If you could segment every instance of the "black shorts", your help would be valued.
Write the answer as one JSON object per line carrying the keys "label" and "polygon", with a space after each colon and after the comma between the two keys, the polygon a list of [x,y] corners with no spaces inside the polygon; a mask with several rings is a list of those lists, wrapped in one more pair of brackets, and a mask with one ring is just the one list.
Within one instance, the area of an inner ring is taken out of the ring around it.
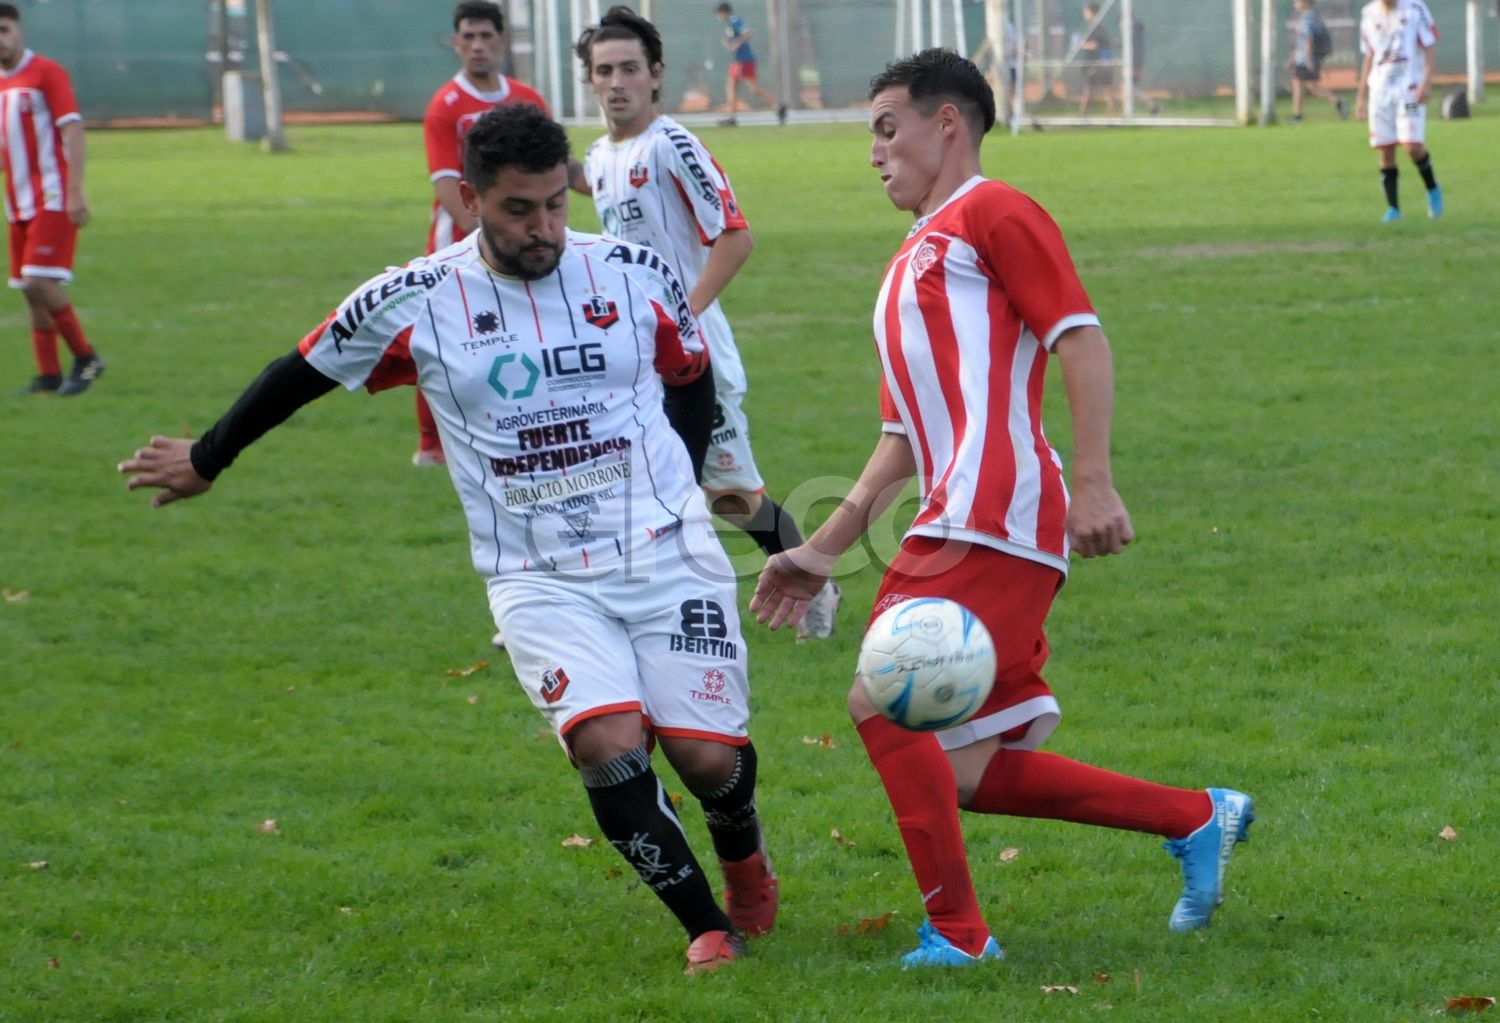
{"label": "black shorts", "polygon": [[1297,80],[1305,82],[1317,82],[1320,78],[1320,68],[1315,65],[1311,67],[1301,64],[1297,64],[1294,68],[1294,75]]}

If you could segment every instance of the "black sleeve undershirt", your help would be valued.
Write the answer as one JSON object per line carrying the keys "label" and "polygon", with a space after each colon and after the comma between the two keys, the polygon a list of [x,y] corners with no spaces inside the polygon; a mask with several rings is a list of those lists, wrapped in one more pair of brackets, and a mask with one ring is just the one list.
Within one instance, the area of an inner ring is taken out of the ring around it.
{"label": "black sleeve undershirt", "polygon": [[668,420],[685,445],[690,456],[696,481],[701,483],[705,459],[711,440],[716,414],[716,393],[711,370],[706,369],[694,382],[680,385],[668,384],[665,388],[664,409]]}
{"label": "black sleeve undershirt", "polygon": [[303,406],[335,389],[339,384],[315,369],[296,349],[289,354],[271,362],[262,373],[241,395],[227,412],[192,445],[190,456],[194,471],[205,480],[212,481],[247,447],[271,429],[283,422]]}

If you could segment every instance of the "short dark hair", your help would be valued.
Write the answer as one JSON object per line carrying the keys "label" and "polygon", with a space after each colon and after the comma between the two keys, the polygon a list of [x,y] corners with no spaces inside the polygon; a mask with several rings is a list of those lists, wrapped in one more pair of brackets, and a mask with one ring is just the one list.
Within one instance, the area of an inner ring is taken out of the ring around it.
{"label": "short dark hair", "polygon": [[[663,66],[663,47],[660,32],[653,24],[626,5],[617,5],[610,8],[601,18],[599,24],[585,29],[580,35],[574,50],[584,67],[584,83],[590,82],[592,71],[591,47],[596,43],[613,40],[638,40],[641,44],[649,65],[648,70]],[[653,102],[659,99],[660,89],[653,90]]]}
{"label": "short dark hair", "polygon": [[981,72],[973,62],[947,48],[928,48],[911,57],[891,62],[870,81],[868,98],[872,100],[881,92],[894,87],[906,87],[913,102],[928,116],[944,102],[953,102],[968,123],[977,141],[995,125],[996,109],[993,91]]}
{"label": "short dark hair", "polygon": [[473,125],[465,139],[463,162],[464,177],[475,191],[481,193],[491,188],[503,168],[514,166],[527,173],[543,173],[568,162],[570,155],[569,142],[565,130],[538,107],[527,103],[512,103],[487,112]]}
{"label": "short dark hair", "polygon": [[502,10],[498,4],[487,0],[462,0],[455,8],[453,14],[453,28],[455,32],[459,31],[462,20],[485,20],[492,23],[498,33],[505,33],[505,28]]}
{"label": "short dark hair", "polygon": [[722,2],[717,5],[716,9],[716,13],[732,13],[733,9],[731,4],[727,2]]}
{"label": "short dark hair", "polygon": [[9,3],[0,3],[0,19],[8,19],[13,20],[19,23],[21,19],[20,13],[18,8],[15,4]]}

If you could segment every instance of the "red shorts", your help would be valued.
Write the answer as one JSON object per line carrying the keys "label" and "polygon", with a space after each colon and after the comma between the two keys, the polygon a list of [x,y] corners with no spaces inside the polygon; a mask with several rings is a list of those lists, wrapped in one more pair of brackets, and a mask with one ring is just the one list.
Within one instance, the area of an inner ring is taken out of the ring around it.
{"label": "red shorts", "polygon": [[9,286],[19,289],[23,277],[38,277],[70,282],[73,277],[72,269],[78,229],[64,212],[44,210],[31,220],[14,222],[9,225]]}
{"label": "red shorts", "polygon": [[959,726],[937,733],[944,749],[954,749],[1000,734],[1008,747],[1035,748],[1051,733],[1060,718],[1060,707],[1040,672],[1050,651],[1042,628],[1063,575],[1057,569],[984,546],[918,536],[907,538],[882,579],[870,620],[891,606],[916,597],[944,597],[961,603],[983,621],[996,647],[996,681],[992,693],[974,717]]}
{"label": "red shorts", "polygon": [[752,81],[757,79],[757,65],[755,61],[732,61],[729,70],[729,77],[736,81],[744,80]]}

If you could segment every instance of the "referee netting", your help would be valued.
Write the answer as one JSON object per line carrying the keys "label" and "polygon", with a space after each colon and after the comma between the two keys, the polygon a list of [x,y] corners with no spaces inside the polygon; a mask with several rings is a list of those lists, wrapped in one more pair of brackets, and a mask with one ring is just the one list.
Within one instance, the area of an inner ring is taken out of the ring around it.
{"label": "referee netting", "polygon": [[[1125,106],[1125,41],[1131,39],[1139,86],[1130,96],[1136,121],[1234,117],[1233,0],[1129,0],[1140,34],[1123,33],[1122,0],[1100,0],[1100,25],[1113,43],[1111,56],[1080,45],[1087,31],[1080,0],[736,0],[733,9],[751,31],[760,86],[797,119],[849,115],[864,104],[867,81],[893,56],[935,43],[961,49],[990,71],[1003,89],[1012,58],[1024,83],[1025,123],[1075,118],[1092,72],[1089,121],[1106,121],[1105,91],[1112,93],[1117,118]],[[219,69],[226,64],[259,73],[253,0],[18,0],[29,45],[69,68],[85,115],[92,122],[150,118],[209,120],[218,108]],[[271,0],[277,29],[277,65],[283,108],[292,115],[348,114],[416,119],[437,85],[455,73],[457,62],[448,41],[454,0]],[[536,85],[563,116],[592,118],[598,115],[571,54],[577,32],[610,5],[608,0],[504,0],[510,35],[509,72]],[[723,117],[729,56],[721,44],[725,27],[714,15],[717,0],[638,0],[663,31],[667,63],[663,105],[671,113]],[[1333,33],[1334,52],[1328,66],[1334,88],[1351,88],[1358,59],[1354,28],[1360,0],[1319,0],[1318,7]],[[1440,75],[1460,76],[1465,66],[1465,0],[1428,0],[1441,30],[1436,56]],[[1283,88],[1293,22],[1292,0],[1277,0],[1277,81]],[[996,10],[1003,10],[1025,47],[996,61],[991,40]],[[1500,69],[1500,28],[1486,2],[1485,65]],[[771,120],[770,103],[741,85],[742,121]],[[1259,0],[1250,0],[1249,32],[1259,63]]]}

